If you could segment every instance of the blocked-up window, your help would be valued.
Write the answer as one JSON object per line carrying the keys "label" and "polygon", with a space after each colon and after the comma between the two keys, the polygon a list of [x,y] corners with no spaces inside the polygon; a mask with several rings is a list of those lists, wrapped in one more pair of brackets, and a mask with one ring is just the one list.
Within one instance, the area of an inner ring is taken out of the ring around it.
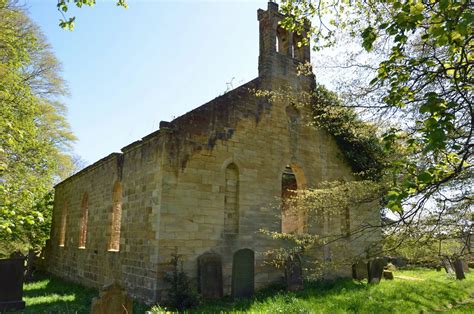
{"label": "blocked-up window", "polygon": [[282,180],[281,197],[282,201],[281,208],[281,229],[283,233],[293,233],[298,231],[299,221],[297,206],[295,198],[297,194],[297,182],[296,177],[292,170],[290,166],[287,166],[284,171],[282,175]]}
{"label": "blocked-up window", "polygon": [[237,166],[232,163],[226,168],[225,175],[225,200],[224,223],[224,232],[227,233],[234,233],[234,234],[239,232],[239,210],[238,206],[239,190],[239,175]]}
{"label": "blocked-up window", "polygon": [[303,38],[302,36],[295,33],[293,34],[292,51],[292,57],[297,60],[302,61],[304,61],[304,53]]}
{"label": "blocked-up window", "polygon": [[288,31],[287,31],[281,27],[277,27],[276,38],[276,52],[277,52],[284,55],[288,55],[289,51],[289,40]]}
{"label": "blocked-up window", "polygon": [[59,246],[64,247],[65,243],[66,228],[67,220],[68,205],[67,202],[65,202],[62,209],[61,216],[60,228],[59,241]]}
{"label": "blocked-up window", "polygon": [[82,214],[81,222],[80,226],[79,243],[79,248],[85,248],[86,244],[87,235],[88,219],[88,194],[84,193],[81,204]]}
{"label": "blocked-up window", "polygon": [[351,232],[350,231],[351,226],[350,219],[350,208],[347,207],[343,209],[341,228],[341,232],[343,236],[350,236]]}
{"label": "blocked-up window", "polygon": [[121,227],[122,205],[122,187],[120,182],[116,181],[113,188],[112,203],[112,219],[110,236],[109,247],[109,251],[119,251],[120,247],[120,233]]}

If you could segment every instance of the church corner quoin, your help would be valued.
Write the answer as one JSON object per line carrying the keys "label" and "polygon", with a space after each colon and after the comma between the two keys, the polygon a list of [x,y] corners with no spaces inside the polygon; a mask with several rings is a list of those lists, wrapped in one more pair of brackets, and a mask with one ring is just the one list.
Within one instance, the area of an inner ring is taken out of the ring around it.
{"label": "church corner quoin", "polygon": [[[323,181],[354,180],[350,166],[345,161],[334,139],[322,130],[316,130],[305,123],[305,113],[287,109],[291,104],[286,101],[269,102],[255,95],[255,90],[276,90],[289,86],[294,90],[311,91],[315,85],[314,76],[297,76],[297,66],[310,60],[310,46],[297,47],[294,43],[296,34],[280,29],[278,22],[284,17],[278,12],[278,5],[270,1],[267,10],[258,10],[260,38],[259,77],[170,122],[161,122],[159,130],[123,148],[121,153],[113,153],[57,185],[55,197],[51,236],[46,252],[48,269],[51,273],[84,285],[98,288],[116,282],[125,287],[131,296],[148,303],[166,299],[165,274],[173,270],[170,261],[175,253],[181,256],[184,270],[202,291],[208,289],[210,296],[230,295],[243,296],[282,278],[285,273],[266,264],[264,252],[279,246],[278,242],[260,233],[260,228],[281,232],[280,206],[270,210],[269,205],[282,193],[282,177],[293,174],[296,188],[312,187]],[[347,250],[332,250],[330,257],[322,249],[314,258],[339,258],[348,252],[362,254],[372,244],[380,240],[380,231],[347,243]],[[352,226],[368,223],[380,225],[380,214],[377,207],[368,206],[354,209],[350,216]],[[351,264],[332,271],[332,276],[351,277]],[[297,220],[287,228],[299,228]],[[341,228],[336,223],[325,228]],[[203,257],[213,256],[212,263]],[[235,275],[246,279],[241,283]],[[199,277],[209,277],[200,282]]]}

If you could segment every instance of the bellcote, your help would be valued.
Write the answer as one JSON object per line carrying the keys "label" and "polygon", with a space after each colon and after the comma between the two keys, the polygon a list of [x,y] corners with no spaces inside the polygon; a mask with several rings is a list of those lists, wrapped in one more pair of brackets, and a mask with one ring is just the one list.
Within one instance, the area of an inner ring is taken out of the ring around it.
{"label": "bellcote", "polygon": [[[297,75],[298,69],[298,65],[310,62],[310,45],[298,47],[297,43],[301,41],[304,34],[299,35],[295,32],[288,31],[279,25],[279,22],[283,20],[285,16],[279,12],[278,4],[273,2],[268,2],[268,7],[266,11],[261,9],[258,10],[259,29],[260,37],[259,68],[259,77],[287,79],[293,80]],[[300,77],[305,81],[309,77]],[[310,78],[314,81],[314,76]]]}

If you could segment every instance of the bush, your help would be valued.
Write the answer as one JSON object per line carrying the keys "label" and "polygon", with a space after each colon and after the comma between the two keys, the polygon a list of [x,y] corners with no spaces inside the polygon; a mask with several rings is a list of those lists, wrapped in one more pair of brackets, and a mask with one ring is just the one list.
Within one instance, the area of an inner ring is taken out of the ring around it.
{"label": "bush", "polygon": [[173,267],[173,271],[165,275],[165,282],[171,284],[171,288],[169,290],[169,299],[171,306],[175,308],[179,311],[193,307],[199,304],[200,302],[199,296],[196,291],[192,287],[188,276],[183,270],[181,258],[178,254],[174,254],[170,262]]}

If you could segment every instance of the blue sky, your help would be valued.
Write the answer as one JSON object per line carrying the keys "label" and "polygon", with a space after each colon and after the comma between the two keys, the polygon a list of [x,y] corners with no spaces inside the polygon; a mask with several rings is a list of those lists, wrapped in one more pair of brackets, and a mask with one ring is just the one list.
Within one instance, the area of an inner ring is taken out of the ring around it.
{"label": "blue sky", "polygon": [[63,76],[68,84],[72,96],[65,99],[68,109],[68,119],[78,140],[73,150],[89,163],[93,162],[156,130],[161,120],[168,121],[191,110],[224,93],[229,82],[236,87],[256,77],[258,58],[258,33],[257,8],[266,9],[267,0],[241,1],[191,1],[129,0],[129,9],[117,8],[112,0],[99,0],[96,7],[70,11],[76,18],[76,28],[72,33],[58,27],[60,15],[55,6],[56,1],[26,0],[29,15],[40,27],[52,46],[55,54],[63,66]]}

